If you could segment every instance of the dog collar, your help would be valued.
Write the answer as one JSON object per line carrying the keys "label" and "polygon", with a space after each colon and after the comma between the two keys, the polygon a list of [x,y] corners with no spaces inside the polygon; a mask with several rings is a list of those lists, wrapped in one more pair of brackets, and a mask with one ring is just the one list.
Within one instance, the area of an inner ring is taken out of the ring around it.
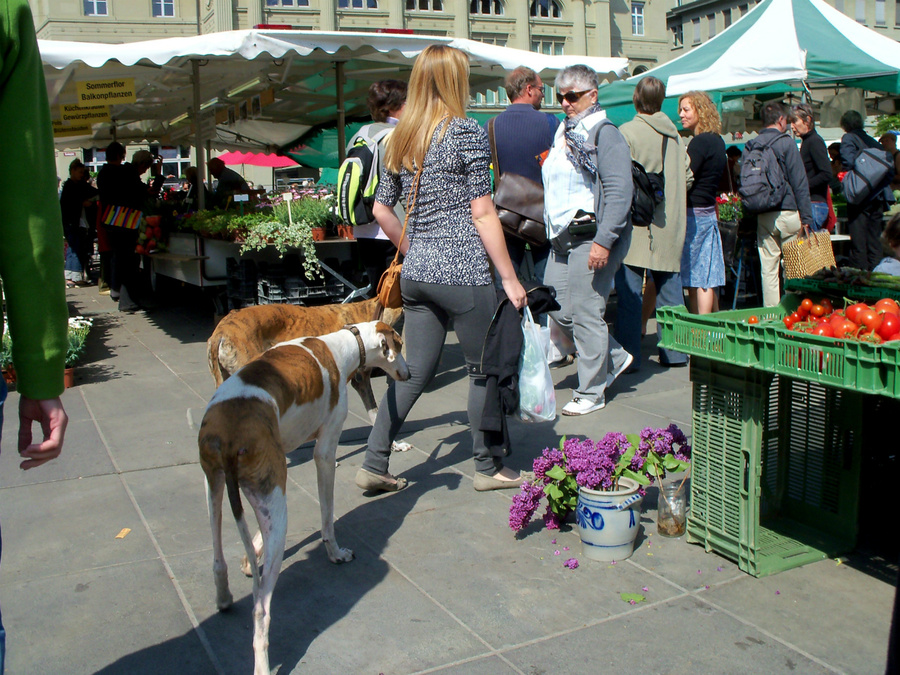
{"label": "dog collar", "polygon": [[343,327],[354,335],[356,339],[359,351],[360,363],[359,368],[364,368],[366,363],[365,347],[358,328],[354,325],[348,325]]}

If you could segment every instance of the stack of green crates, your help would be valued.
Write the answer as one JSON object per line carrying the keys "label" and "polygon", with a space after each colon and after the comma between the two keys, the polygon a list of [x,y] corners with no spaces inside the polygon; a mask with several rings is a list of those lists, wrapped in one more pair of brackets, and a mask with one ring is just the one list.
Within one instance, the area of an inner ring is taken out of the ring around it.
{"label": "stack of green crates", "polygon": [[691,378],[694,384],[693,410],[691,508],[687,531],[688,540],[736,561],[740,569],[755,576],[764,576],[850,551],[856,540],[862,433],[862,394],[694,357],[691,364]]}

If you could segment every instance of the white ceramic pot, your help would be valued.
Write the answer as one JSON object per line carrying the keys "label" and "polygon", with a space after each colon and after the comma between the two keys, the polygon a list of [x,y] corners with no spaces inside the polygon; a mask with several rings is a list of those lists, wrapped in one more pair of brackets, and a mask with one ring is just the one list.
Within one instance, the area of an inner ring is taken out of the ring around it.
{"label": "white ceramic pot", "polygon": [[583,488],[579,488],[576,512],[577,523],[583,546],[583,554],[588,558],[601,561],[622,560],[632,556],[634,543],[638,531],[643,497],[638,493],[639,483],[627,478],[620,478],[618,491],[600,491]]}

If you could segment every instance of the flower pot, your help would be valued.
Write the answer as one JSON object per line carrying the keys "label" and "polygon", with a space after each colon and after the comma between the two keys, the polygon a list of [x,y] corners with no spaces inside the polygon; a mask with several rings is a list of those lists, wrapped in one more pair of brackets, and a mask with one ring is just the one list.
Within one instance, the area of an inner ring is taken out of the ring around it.
{"label": "flower pot", "polygon": [[66,389],[70,388],[75,386],[75,367],[68,367],[64,369],[64,385]]}
{"label": "flower pot", "polygon": [[638,531],[643,497],[638,493],[639,483],[627,478],[619,478],[620,489],[613,491],[599,491],[580,487],[576,510],[577,523],[583,546],[583,555],[590,559],[602,561],[622,560],[630,557],[633,552],[634,542]]}
{"label": "flower pot", "polygon": [[355,239],[353,232],[353,227],[348,225],[338,225],[338,236],[344,239],[351,240]]}
{"label": "flower pot", "polygon": [[325,240],[326,232],[325,228],[319,227],[312,227],[311,230],[312,237],[314,241],[321,241]]}

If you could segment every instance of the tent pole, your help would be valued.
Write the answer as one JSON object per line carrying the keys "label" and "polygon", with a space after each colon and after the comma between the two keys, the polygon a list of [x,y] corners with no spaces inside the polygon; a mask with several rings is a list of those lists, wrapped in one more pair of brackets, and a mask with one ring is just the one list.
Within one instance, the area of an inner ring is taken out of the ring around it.
{"label": "tent pole", "polygon": [[[198,175],[202,186],[207,176],[206,164],[204,156],[204,150],[202,134],[200,109],[201,105],[200,98],[200,65],[199,60],[193,58],[191,62],[192,68],[193,106],[192,115],[195,128],[195,143],[197,158],[197,165]],[[199,188],[197,197],[198,201],[198,210],[203,210],[206,208],[205,199],[205,190]]]}
{"label": "tent pole", "polygon": [[344,93],[343,89],[344,83],[344,62],[335,62],[336,74],[337,123],[338,161],[338,165],[342,164],[345,158],[346,141],[345,134],[345,126]]}

